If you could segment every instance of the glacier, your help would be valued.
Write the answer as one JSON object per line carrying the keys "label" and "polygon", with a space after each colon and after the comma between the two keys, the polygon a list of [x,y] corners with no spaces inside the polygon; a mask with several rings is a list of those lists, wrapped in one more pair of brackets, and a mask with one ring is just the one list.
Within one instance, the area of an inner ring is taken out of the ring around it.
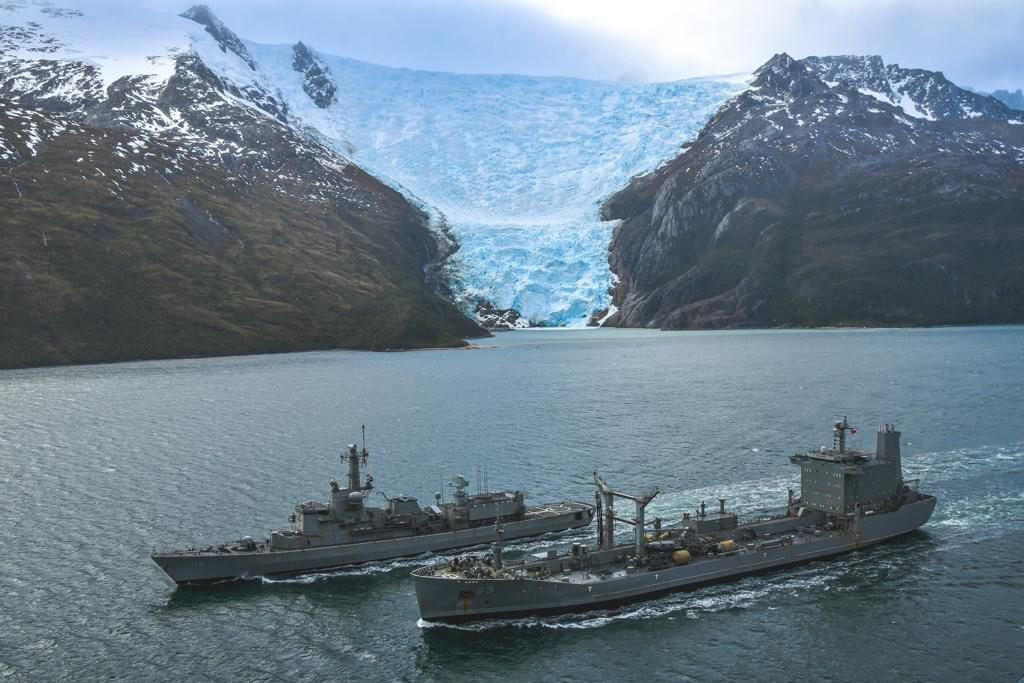
{"label": "glacier", "polygon": [[[614,224],[599,220],[599,204],[636,174],[649,172],[677,154],[726,100],[747,87],[748,77],[697,79],[663,83],[633,83],[512,75],[470,75],[422,71],[374,65],[308,49],[335,88],[317,103],[304,87],[305,74],[295,66],[293,45],[266,45],[243,40],[226,47],[199,24],[177,15],[113,0],[65,0],[61,4],[79,9],[65,11],[48,2],[10,0],[0,7],[0,18],[39,33],[39,46],[3,45],[3,59],[53,59],[91,63],[100,69],[104,87],[124,76],[145,74],[156,83],[171,76],[175,57],[191,50],[220,78],[238,87],[237,102],[259,109],[261,102],[247,100],[245,93],[272,94],[284,104],[288,123],[390,184],[426,210],[438,230],[449,230],[461,246],[446,266],[454,294],[469,314],[481,298],[500,308],[514,308],[534,324],[577,327],[608,306],[612,281],[607,252]],[[231,31],[212,18],[220,31]],[[60,38],[48,43],[44,34]]]}
{"label": "glacier", "polygon": [[457,295],[468,307],[480,297],[500,308],[514,308],[537,325],[576,326],[585,324],[592,313],[607,308],[612,277],[606,257],[613,225],[599,220],[599,203],[637,174],[647,172],[676,155],[681,145],[691,139],[723,102],[747,86],[744,79],[692,80],[652,84],[600,82],[577,79],[507,75],[466,75],[386,67],[317,52],[337,87],[335,102],[322,109],[303,91],[303,76],[292,67],[292,46],[271,46],[245,42],[264,78],[288,104],[289,116],[328,140],[345,156],[435,210],[435,220],[443,220],[462,246],[449,265]]}

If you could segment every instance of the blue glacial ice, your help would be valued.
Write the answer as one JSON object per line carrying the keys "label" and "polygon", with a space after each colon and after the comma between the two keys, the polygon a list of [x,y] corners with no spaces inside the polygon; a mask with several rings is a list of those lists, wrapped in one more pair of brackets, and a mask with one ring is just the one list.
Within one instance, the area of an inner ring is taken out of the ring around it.
{"label": "blue glacial ice", "polygon": [[338,87],[336,101],[326,109],[318,108],[302,90],[301,75],[293,70],[291,46],[248,45],[264,81],[282,94],[295,121],[314,130],[360,166],[390,182],[446,220],[462,246],[452,263],[459,297],[468,302],[481,295],[500,308],[514,307],[530,320],[552,325],[583,325],[592,312],[607,307],[612,276],[607,264],[607,249],[613,225],[599,221],[599,204],[634,175],[652,170],[678,153],[723,102],[746,86],[741,79],[699,80],[646,84],[505,75],[464,75],[384,67],[320,53]]}

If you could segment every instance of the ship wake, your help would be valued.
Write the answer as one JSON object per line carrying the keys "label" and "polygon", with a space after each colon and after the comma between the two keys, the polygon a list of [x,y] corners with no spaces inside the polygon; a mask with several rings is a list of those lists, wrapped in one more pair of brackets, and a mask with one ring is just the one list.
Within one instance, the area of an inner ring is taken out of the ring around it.
{"label": "ship wake", "polygon": [[[418,620],[418,627],[480,632],[504,629],[595,630],[626,621],[645,621],[663,618],[697,620],[719,612],[753,608],[771,610],[789,607],[802,599],[830,592],[843,594],[918,575],[926,564],[924,556],[947,553],[962,546],[989,542],[1019,529],[1024,520],[1024,444],[1016,443],[1002,446],[984,446],[918,454],[907,459],[906,475],[910,478],[920,477],[942,501],[928,525],[901,542],[879,545],[837,558],[662,597],[617,609],[547,617],[508,618],[456,624]],[[728,488],[745,508],[756,509],[773,504],[788,480],[776,479],[744,482]],[[672,520],[696,501],[717,498],[718,491],[703,487],[662,497],[657,513]],[[974,480],[989,482],[987,491],[971,485]],[[992,491],[992,480],[1002,482]]]}

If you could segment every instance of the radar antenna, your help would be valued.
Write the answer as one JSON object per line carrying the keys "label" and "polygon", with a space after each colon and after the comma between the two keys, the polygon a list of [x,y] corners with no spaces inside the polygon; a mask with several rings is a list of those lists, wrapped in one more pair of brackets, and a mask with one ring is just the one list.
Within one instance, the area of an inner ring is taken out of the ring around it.
{"label": "radar antenna", "polygon": [[851,435],[856,434],[858,430],[849,424],[846,415],[841,421],[836,421],[834,427],[834,438],[833,449],[842,454],[846,454],[846,432],[849,431]]}

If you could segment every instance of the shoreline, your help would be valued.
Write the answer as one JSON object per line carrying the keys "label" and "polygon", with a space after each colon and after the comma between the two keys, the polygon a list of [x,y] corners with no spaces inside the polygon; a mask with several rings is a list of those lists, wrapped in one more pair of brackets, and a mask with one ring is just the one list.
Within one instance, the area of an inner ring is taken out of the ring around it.
{"label": "shoreline", "polygon": [[[381,349],[346,347],[314,348],[246,353],[144,357],[125,359],[0,367],[0,373],[13,372],[51,368],[74,368],[107,365],[169,361],[240,358],[307,353],[348,352],[373,353],[396,353],[442,351],[465,351],[486,350],[498,348],[498,344],[477,344],[470,340],[485,340],[495,338],[493,333],[490,337],[472,337],[460,344],[420,347]],[[671,330],[636,327],[564,327],[540,326],[497,331],[503,333],[543,332],[568,333],[607,330],[628,332],[712,334],[733,333],[840,332],[851,332],[933,330],[979,328],[979,329],[1024,327],[1024,322],[1012,323],[1001,323],[881,326],[850,326],[739,328],[710,328]]]}

